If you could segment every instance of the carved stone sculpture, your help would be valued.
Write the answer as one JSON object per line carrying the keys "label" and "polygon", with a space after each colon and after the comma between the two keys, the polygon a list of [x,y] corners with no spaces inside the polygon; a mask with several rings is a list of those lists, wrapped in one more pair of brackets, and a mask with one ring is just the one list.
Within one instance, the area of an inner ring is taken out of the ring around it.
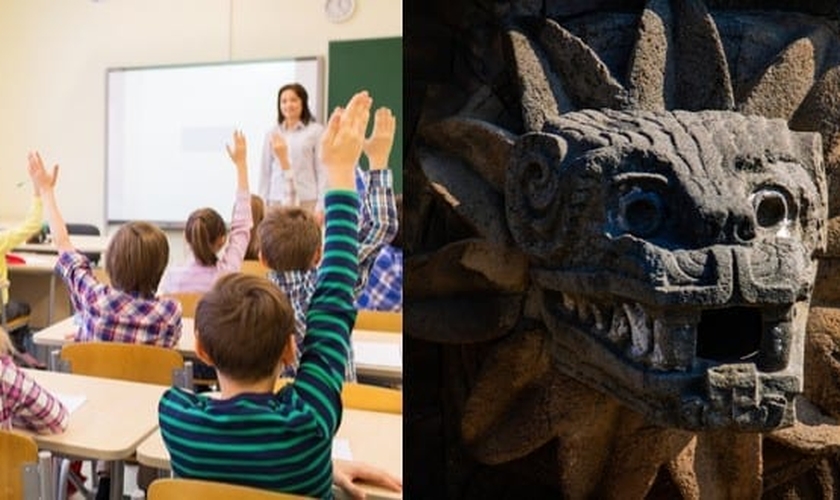
{"label": "carved stone sculpture", "polygon": [[689,0],[526,2],[466,0],[407,5],[406,46],[410,134],[406,173],[406,487],[423,498],[833,498],[839,495],[840,407],[840,287],[831,282],[840,244],[835,216],[840,183],[833,181],[840,159],[840,53],[834,4]]}

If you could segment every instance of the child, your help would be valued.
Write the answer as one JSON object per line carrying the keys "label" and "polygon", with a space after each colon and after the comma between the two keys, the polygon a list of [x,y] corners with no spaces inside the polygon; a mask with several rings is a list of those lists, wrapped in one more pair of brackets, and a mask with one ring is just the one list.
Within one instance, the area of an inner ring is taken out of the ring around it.
{"label": "child", "polygon": [[[402,238],[402,231],[400,227],[390,244],[384,246],[376,258],[374,262],[365,288],[358,298],[357,305],[359,309],[368,309],[382,311],[391,311],[398,312],[402,310],[403,263]],[[396,196],[397,213],[402,214],[402,196]]]}
{"label": "child", "polygon": [[14,364],[12,357],[15,349],[6,331],[0,327],[0,429],[9,431],[12,427],[23,428],[40,434],[57,433],[62,432],[66,429],[69,419],[69,413],[63,404],[54,396],[49,393],[33,380],[23,371]]}
{"label": "child", "polygon": [[155,291],[168,261],[168,242],[165,234],[156,226],[143,222],[133,222],[123,225],[112,237],[106,252],[106,271],[110,279],[111,285],[100,283],[94,275],[89,260],[72,247],[64,221],[58,209],[52,186],[37,152],[29,153],[29,171],[39,188],[49,215],[50,230],[59,253],[59,258],[55,268],[67,286],[75,312],[80,316],[81,324],[74,341],[112,341],[148,344],[170,347],[175,346],[180,338],[182,325],[180,306],[175,300],[155,297]]}
{"label": "child", "polygon": [[216,256],[225,245],[226,231],[225,223],[220,214],[211,208],[202,208],[191,213],[186,223],[185,238],[191,250],[191,257],[186,265],[169,268],[161,281],[159,290],[161,294],[184,292],[204,292],[210,289],[218,276],[226,272],[239,271],[249,243],[252,217],[248,179],[245,136],[239,131],[235,131],[233,135],[234,147],[226,146],[229,155],[237,169],[237,182],[235,203],[227,245],[221,257]]}
{"label": "child", "polygon": [[[0,232],[0,283],[8,283],[8,270],[5,257],[7,253],[17,246],[23,243],[33,235],[40,232],[42,225],[42,202],[40,190],[37,185],[33,183],[33,197],[28,214],[20,225]],[[30,313],[30,306],[26,303],[10,300],[7,286],[0,290],[0,307],[4,308],[7,322],[13,320]],[[26,353],[26,345],[30,334],[28,325],[10,333],[15,345],[15,352],[24,355],[28,364],[37,365],[37,361]],[[48,179],[51,184],[55,184],[58,172],[56,167]]]}
{"label": "child", "polygon": [[327,218],[322,270],[306,318],[307,334],[297,378],[276,394],[272,392],[282,365],[294,361],[294,313],[288,300],[279,289],[260,277],[236,273],[223,276],[201,300],[196,313],[196,352],[204,361],[217,367],[222,399],[215,400],[173,387],[166,392],[159,403],[160,428],[176,476],[222,481],[321,498],[330,498],[333,475],[331,457],[332,441],[341,418],[341,390],[349,343],[349,333],[355,318],[352,288],[357,279],[358,197],[354,189],[353,168],[361,150],[371,99],[362,91],[352,98],[346,110],[333,112],[322,140],[323,159],[327,169],[329,191],[325,201]]}
{"label": "child", "polygon": [[[320,227],[315,216],[302,209],[281,207],[270,210],[258,228],[258,238],[260,242],[260,260],[270,269],[269,278],[282,289],[290,299],[295,312],[295,340],[299,353],[302,346],[305,329],[304,322],[307,308],[312,298],[317,277],[321,246]],[[391,171],[386,168],[394,137],[395,119],[388,108],[380,108],[375,115],[373,133],[370,139],[365,141],[364,151],[368,156],[371,168],[361,185],[354,179],[358,191],[362,191],[366,207],[362,207],[363,218],[359,232],[360,237],[359,254],[359,278],[354,285],[354,294],[358,295],[365,285],[367,276],[380,249],[392,239],[398,228],[392,183]],[[351,352],[346,375],[347,380],[354,381],[356,377]],[[293,376],[296,363],[287,366],[284,376]]]}
{"label": "child", "polygon": [[[167,236],[156,226],[143,222],[126,223],[113,235],[106,251],[106,269],[111,285],[100,283],[94,275],[88,258],[73,247],[68,236],[66,225],[59,211],[50,180],[45,171],[41,157],[36,151],[29,155],[29,172],[39,189],[48,211],[50,230],[59,253],[59,258],[55,268],[67,286],[75,312],[80,317],[81,325],[74,337],[74,341],[109,341],[147,344],[169,347],[177,345],[182,329],[182,315],[180,303],[172,299],[155,297],[155,292],[168,261],[169,251]],[[98,467],[101,476],[96,499],[107,498],[110,483],[105,463],[99,462]]]}
{"label": "child", "polygon": [[246,260],[257,260],[259,252],[258,238],[256,232],[258,226],[265,216],[265,205],[263,201],[259,196],[252,194],[250,198],[251,205],[252,223],[248,245],[244,258]]}

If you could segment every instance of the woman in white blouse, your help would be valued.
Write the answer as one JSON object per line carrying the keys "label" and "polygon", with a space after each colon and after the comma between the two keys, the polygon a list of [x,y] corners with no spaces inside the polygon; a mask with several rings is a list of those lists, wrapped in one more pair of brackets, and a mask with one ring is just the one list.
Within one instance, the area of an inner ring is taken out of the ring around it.
{"label": "woman in white blouse", "polygon": [[324,127],[315,121],[308,104],[308,94],[305,88],[298,83],[290,83],[279,88],[277,103],[278,117],[277,122],[266,134],[262,155],[258,193],[268,205],[298,206],[313,211],[322,211],[325,186],[325,170],[319,159],[319,141]]}

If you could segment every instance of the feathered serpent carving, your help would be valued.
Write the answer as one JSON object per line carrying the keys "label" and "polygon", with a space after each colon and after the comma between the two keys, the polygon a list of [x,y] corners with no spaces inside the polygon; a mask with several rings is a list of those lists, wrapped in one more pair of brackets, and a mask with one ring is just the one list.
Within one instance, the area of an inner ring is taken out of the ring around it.
{"label": "feathered serpent carving", "polygon": [[[683,497],[745,498],[789,487],[802,475],[802,460],[777,461],[773,446],[807,454],[814,463],[837,450],[831,438],[815,446],[812,432],[827,433],[815,414],[840,414],[836,384],[810,381],[818,374],[840,374],[832,357],[834,333],[824,326],[834,314],[833,307],[813,313],[806,338],[806,320],[812,293],[818,306],[832,306],[833,296],[816,281],[818,256],[829,260],[835,246],[826,223],[835,183],[827,186],[838,164],[837,40],[830,24],[813,17],[761,12],[709,11],[702,2],[653,0],[638,15],[621,12],[547,18],[509,9],[498,28],[519,94],[517,117],[509,100],[480,88],[461,111],[444,120],[425,120],[414,154],[433,193],[459,221],[448,230],[415,235],[426,251],[409,253],[408,273],[426,279],[407,282],[406,333],[434,342],[475,347],[478,362],[468,372],[461,416],[461,439],[479,461],[495,464],[524,460],[545,476],[545,445],[555,450],[552,483],[569,498],[598,497],[643,498],[663,483]],[[808,399],[795,402],[804,387]],[[774,465],[774,477],[761,474]]]}

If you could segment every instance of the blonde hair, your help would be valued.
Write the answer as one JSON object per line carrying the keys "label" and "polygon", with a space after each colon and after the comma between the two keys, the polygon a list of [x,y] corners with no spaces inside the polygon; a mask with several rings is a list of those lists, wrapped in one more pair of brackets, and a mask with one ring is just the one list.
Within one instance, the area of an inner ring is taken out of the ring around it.
{"label": "blonde hair", "polygon": [[13,354],[17,352],[11,339],[8,333],[4,328],[0,327],[0,356],[11,354]]}

